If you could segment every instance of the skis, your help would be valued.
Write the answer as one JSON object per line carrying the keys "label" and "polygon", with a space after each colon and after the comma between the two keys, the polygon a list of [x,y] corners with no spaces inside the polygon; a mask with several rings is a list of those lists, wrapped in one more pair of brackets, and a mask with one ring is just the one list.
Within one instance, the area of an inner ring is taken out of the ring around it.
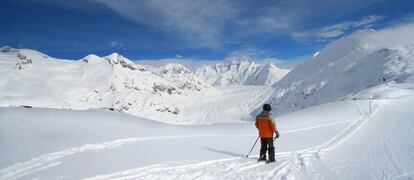
{"label": "skis", "polygon": [[267,159],[266,164],[275,163],[276,161],[277,160],[273,161],[268,160]]}
{"label": "skis", "polygon": [[276,161],[264,160],[258,160],[260,159],[256,160],[260,163],[263,162],[266,164],[274,163],[277,161],[275,160]]}

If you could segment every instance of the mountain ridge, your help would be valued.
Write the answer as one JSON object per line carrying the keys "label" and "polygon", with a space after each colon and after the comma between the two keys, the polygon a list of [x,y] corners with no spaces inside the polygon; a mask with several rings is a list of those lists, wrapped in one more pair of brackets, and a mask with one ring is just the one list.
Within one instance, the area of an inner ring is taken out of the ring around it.
{"label": "mountain ridge", "polygon": [[376,95],[363,96],[361,93],[370,89],[380,88],[384,86],[393,86],[393,84],[410,83],[414,82],[414,38],[410,37],[410,32],[414,29],[414,25],[400,26],[402,27],[388,29],[377,31],[369,30],[359,31],[339,40],[330,43],[315,56],[300,63],[282,79],[274,84],[275,92],[268,101],[273,105],[275,114],[283,114],[309,107],[325,103],[341,100],[367,98],[379,98],[384,95],[380,93]]}
{"label": "mountain ridge", "polygon": [[[78,60],[63,60],[54,58],[34,50],[26,49],[15,49],[8,47],[2,47],[0,55],[0,72],[5,75],[0,77],[0,106],[6,107],[11,106],[28,106],[84,110],[92,108],[103,108],[123,112],[153,120],[176,124],[206,124],[239,121],[249,119],[251,110],[256,108],[269,96],[263,95],[270,92],[270,87],[257,86],[247,87],[214,87],[197,78],[192,72],[182,65],[176,64],[167,65],[159,71],[150,68],[136,63],[119,54],[115,53],[101,57],[92,54]],[[222,101],[231,97],[237,97],[238,101],[223,103]],[[225,116],[221,115],[229,109],[234,109],[238,110]]]}

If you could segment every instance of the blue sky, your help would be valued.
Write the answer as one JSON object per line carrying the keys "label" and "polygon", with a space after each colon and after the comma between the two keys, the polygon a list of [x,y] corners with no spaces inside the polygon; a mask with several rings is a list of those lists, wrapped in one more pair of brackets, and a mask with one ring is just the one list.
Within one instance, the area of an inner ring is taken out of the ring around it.
{"label": "blue sky", "polygon": [[38,50],[55,57],[74,59],[78,59],[90,54],[106,55],[112,52],[117,52],[131,59],[157,59],[181,56],[186,58],[205,59],[220,59],[237,54],[246,54],[258,59],[267,58],[275,58],[285,60],[292,60],[309,55],[325,46],[329,42],[342,37],[359,29],[370,28],[378,29],[398,23],[408,22],[414,20],[414,1],[410,0],[311,0],[279,0],[275,1],[265,0],[248,1],[230,0],[183,0],[179,1],[169,0],[70,0],[2,0],[0,8],[0,15],[2,19],[0,31],[0,46],[7,45],[19,48],[30,48]]}

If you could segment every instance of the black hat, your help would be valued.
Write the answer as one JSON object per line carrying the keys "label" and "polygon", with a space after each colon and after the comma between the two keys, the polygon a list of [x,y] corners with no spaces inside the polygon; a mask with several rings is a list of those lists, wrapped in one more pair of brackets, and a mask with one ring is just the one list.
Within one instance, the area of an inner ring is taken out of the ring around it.
{"label": "black hat", "polygon": [[269,104],[264,104],[263,106],[263,110],[266,111],[271,111],[271,105]]}

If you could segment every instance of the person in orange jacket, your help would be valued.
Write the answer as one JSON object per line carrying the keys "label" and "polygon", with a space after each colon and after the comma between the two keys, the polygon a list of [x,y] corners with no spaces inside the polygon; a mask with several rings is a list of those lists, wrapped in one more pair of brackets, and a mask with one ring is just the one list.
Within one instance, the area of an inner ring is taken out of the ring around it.
{"label": "person in orange jacket", "polygon": [[260,114],[256,116],[256,120],[255,124],[259,132],[259,136],[261,140],[261,143],[260,156],[258,161],[266,161],[266,151],[268,151],[269,160],[267,161],[268,163],[275,162],[275,154],[273,141],[273,133],[275,133],[277,139],[280,136],[273,119],[270,110],[271,112],[271,105],[269,104],[264,104],[263,106],[263,110]]}

